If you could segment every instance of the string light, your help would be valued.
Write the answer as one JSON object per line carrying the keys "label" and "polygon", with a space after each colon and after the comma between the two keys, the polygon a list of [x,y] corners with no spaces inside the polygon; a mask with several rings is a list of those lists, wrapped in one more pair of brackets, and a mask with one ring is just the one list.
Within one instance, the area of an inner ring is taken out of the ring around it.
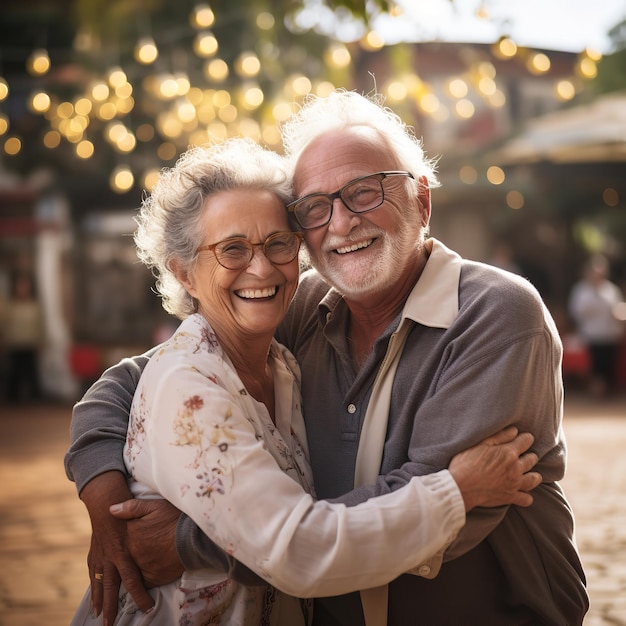
{"label": "string light", "polygon": [[190,22],[193,27],[198,28],[207,28],[212,26],[215,21],[215,16],[209,5],[205,4],[199,4],[194,7],[190,17]]}
{"label": "string light", "polygon": [[310,80],[307,76],[302,75],[294,77],[291,81],[291,88],[296,97],[301,97],[306,95],[311,91],[312,85]]}
{"label": "string light", "polygon": [[193,50],[198,57],[205,58],[214,56],[217,52],[219,47],[218,42],[214,35],[210,32],[201,32],[195,37],[193,45]]}
{"label": "string light", "polygon": [[487,170],[487,178],[491,184],[495,185],[499,185],[505,182],[505,174],[503,170],[498,166],[490,166]]}
{"label": "string light", "polygon": [[260,61],[256,54],[247,51],[240,54],[235,64],[235,69],[240,76],[247,77],[253,77],[259,74],[261,67]]}
{"label": "string light", "polygon": [[84,159],[88,159],[92,157],[95,151],[94,145],[91,141],[87,140],[83,140],[76,144],[75,149],[76,154],[79,158]]}
{"label": "string light", "polygon": [[46,148],[51,149],[55,149],[60,145],[61,141],[61,137],[60,133],[56,130],[51,130],[46,132],[43,138],[43,143]]}
{"label": "string light", "polygon": [[563,101],[571,100],[576,94],[576,89],[572,81],[568,80],[561,80],[556,84],[555,89],[556,94],[559,99]]}
{"label": "string light", "polygon": [[160,144],[157,149],[157,154],[159,158],[163,161],[169,161],[173,160],[176,156],[177,152],[177,147],[172,143],[167,141]]}
{"label": "string light", "polygon": [[151,192],[156,185],[159,179],[160,175],[159,170],[155,168],[146,171],[144,174],[142,184],[143,182],[143,188]]}
{"label": "string light", "polygon": [[159,85],[158,94],[162,99],[167,100],[175,98],[178,94],[178,84],[175,77],[170,74],[164,74],[166,75],[161,75]]}
{"label": "string light", "polygon": [[529,56],[526,63],[527,69],[533,74],[542,74],[550,70],[551,64],[550,60],[548,56],[542,53],[537,53]]}
{"label": "string light", "polygon": [[493,52],[496,57],[504,60],[513,58],[517,53],[517,45],[508,37],[501,37],[496,43],[493,47]]}
{"label": "string light", "polygon": [[376,31],[371,30],[361,39],[360,44],[363,49],[369,51],[376,51],[381,49],[385,46],[385,41],[381,34]]}
{"label": "string light", "polygon": [[31,95],[30,106],[33,111],[38,113],[42,113],[46,111],[50,108],[51,102],[50,96],[44,92],[38,92]]}
{"label": "string light", "polygon": [[522,193],[516,190],[512,190],[507,193],[506,198],[506,202],[508,206],[512,209],[517,210],[522,209],[525,203],[525,199]]}
{"label": "string light", "polygon": [[270,31],[275,25],[275,19],[273,15],[269,12],[262,12],[257,15],[256,22],[257,27],[262,30],[266,31]]}
{"label": "string light", "polygon": [[423,112],[431,114],[438,110],[441,105],[440,101],[436,95],[432,93],[426,93],[418,99],[418,105]]}
{"label": "string light", "polygon": [[108,72],[108,82],[111,87],[115,89],[120,87],[128,83],[127,74],[119,67],[111,67]]}
{"label": "string light", "polygon": [[195,107],[189,101],[185,100],[180,100],[176,106],[176,114],[183,124],[192,122],[197,119],[197,115]]}
{"label": "string light", "polygon": [[476,183],[478,176],[478,174],[475,168],[471,166],[463,166],[459,172],[459,177],[462,182],[469,185]]}
{"label": "string light", "polygon": [[81,97],[76,100],[74,104],[74,109],[77,114],[86,116],[90,114],[93,108],[93,104],[91,100],[85,97]]}
{"label": "string light", "polygon": [[330,67],[343,68],[349,66],[351,59],[350,53],[344,44],[337,43],[333,43],[327,50],[324,55],[325,60]]}
{"label": "string light", "polygon": [[620,200],[619,197],[619,193],[616,189],[612,188],[605,188],[602,193],[602,197],[605,204],[608,206],[614,207],[618,205]]}
{"label": "string light", "polygon": [[264,102],[264,94],[261,88],[255,84],[249,84],[243,87],[241,100],[242,102],[242,106],[248,110],[255,110]]}
{"label": "string light", "polygon": [[51,62],[46,49],[35,49],[27,59],[26,66],[28,73],[34,76],[41,76],[47,74],[51,66]]}
{"label": "string light", "polygon": [[474,116],[475,112],[475,107],[473,103],[468,98],[463,98],[456,103],[454,107],[454,111],[459,118],[464,119],[468,119]]}
{"label": "string light", "polygon": [[10,136],[5,140],[4,145],[4,150],[7,155],[11,156],[15,156],[20,152],[22,147],[22,143],[19,137],[14,136]]}
{"label": "string light", "polygon": [[390,99],[394,100],[396,102],[400,102],[407,98],[408,92],[408,88],[406,84],[402,81],[392,81],[387,87],[387,93]]}
{"label": "string light", "polygon": [[210,79],[216,82],[221,82],[225,81],[229,74],[229,70],[228,66],[224,60],[220,59],[213,59],[205,65],[205,75]]}
{"label": "string light", "polygon": [[493,108],[502,108],[506,103],[506,96],[501,90],[497,89],[493,94],[489,95],[486,99],[489,105]]}
{"label": "string light", "polygon": [[448,81],[446,87],[448,93],[451,97],[456,98],[461,98],[465,97],[468,93],[469,89],[467,83],[463,79],[459,78],[453,78]]}
{"label": "string light", "polygon": [[126,166],[118,166],[113,170],[109,179],[109,183],[112,190],[117,193],[125,193],[132,189],[134,182],[134,176],[131,170]]}
{"label": "string light", "polygon": [[595,60],[587,55],[588,54],[583,54],[579,59],[576,68],[577,73],[584,78],[589,79],[595,78],[597,75],[597,65]]}
{"label": "string light", "polygon": [[134,58],[140,63],[144,65],[151,65],[158,57],[159,52],[155,42],[151,37],[142,37],[137,43],[134,50]]}

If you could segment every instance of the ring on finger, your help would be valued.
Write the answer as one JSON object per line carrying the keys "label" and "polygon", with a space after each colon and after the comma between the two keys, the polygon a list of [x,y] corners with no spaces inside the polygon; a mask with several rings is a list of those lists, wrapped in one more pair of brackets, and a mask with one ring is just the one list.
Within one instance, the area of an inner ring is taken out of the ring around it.
{"label": "ring on finger", "polygon": [[99,572],[98,572],[94,574],[94,577],[96,581],[100,582],[102,581],[104,576],[103,573]]}

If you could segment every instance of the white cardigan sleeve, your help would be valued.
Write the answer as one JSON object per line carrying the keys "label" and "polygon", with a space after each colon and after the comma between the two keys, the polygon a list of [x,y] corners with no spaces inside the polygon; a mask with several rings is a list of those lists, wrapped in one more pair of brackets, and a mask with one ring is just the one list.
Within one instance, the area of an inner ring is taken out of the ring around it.
{"label": "white cardigan sleeve", "polygon": [[352,507],[324,501],[315,501],[301,486],[281,470],[260,439],[239,398],[225,388],[218,371],[209,376],[186,362],[151,362],[144,377],[135,398],[126,456],[134,476],[143,486],[145,496],[161,495],[187,514],[217,544],[284,593],[301,597],[336,595],[387,583],[447,545],[465,522],[464,501],[455,482],[447,470],[428,476],[413,478],[406,487]]}

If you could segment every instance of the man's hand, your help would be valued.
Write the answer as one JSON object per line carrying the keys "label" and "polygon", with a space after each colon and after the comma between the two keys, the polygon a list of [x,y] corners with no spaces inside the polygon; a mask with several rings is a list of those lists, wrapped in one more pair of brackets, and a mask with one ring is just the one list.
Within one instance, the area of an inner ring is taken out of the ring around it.
{"label": "man's hand", "polygon": [[132,497],[123,474],[117,471],[110,471],[97,476],[85,485],[79,496],[89,511],[92,527],[92,537],[88,560],[89,574],[91,583],[93,610],[95,615],[102,613],[105,626],[113,623],[117,614],[120,580],[143,612],[147,612],[154,606],[154,600],[145,588],[140,571],[128,550],[127,523],[112,516],[109,510],[110,506]]}
{"label": "man's hand", "polygon": [[185,569],[176,552],[175,537],[177,524],[181,512],[166,500],[160,499],[131,499],[111,507],[110,512],[119,520],[127,520],[127,547],[136,563],[141,570],[145,583],[150,587],[168,584],[181,576]]}
{"label": "man's hand", "polygon": [[458,454],[452,459],[449,468],[464,498],[466,512],[477,506],[491,507],[512,504],[525,507],[532,505],[533,499],[528,492],[540,484],[543,477],[538,473],[529,471],[536,465],[538,458],[536,454],[528,451],[534,441],[534,437],[529,433],[518,434],[517,428],[511,426],[484,440],[475,446]]}

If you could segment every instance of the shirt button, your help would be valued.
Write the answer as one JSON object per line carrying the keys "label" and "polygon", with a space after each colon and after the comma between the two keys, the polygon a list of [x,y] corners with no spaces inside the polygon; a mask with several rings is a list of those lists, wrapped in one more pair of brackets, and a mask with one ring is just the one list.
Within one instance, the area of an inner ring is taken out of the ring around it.
{"label": "shirt button", "polygon": [[348,405],[347,409],[350,414],[354,414],[355,413],[357,409],[355,405],[353,404],[349,404],[351,405]]}
{"label": "shirt button", "polygon": [[426,576],[430,574],[431,570],[430,566],[426,565],[421,565],[418,570],[418,574],[421,576]]}

